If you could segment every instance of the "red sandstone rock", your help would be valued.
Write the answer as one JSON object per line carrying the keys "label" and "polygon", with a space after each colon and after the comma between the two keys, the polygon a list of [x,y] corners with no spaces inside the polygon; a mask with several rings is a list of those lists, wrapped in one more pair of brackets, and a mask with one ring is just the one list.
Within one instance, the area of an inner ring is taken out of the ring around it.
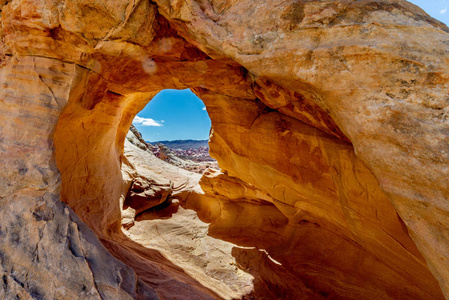
{"label": "red sandstone rock", "polygon": [[[293,1],[155,1],[47,1],[15,0],[1,3],[0,94],[0,169],[0,265],[4,273],[0,298],[22,297],[72,299],[81,296],[91,299],[163,298],[219,299],[212,285],[208,288],[162,256],[161,252],[138,245],[121,232],[122,204],[133,178],[146,172],[151,180],[173,183],[173,196],[178,197],[185,208],[196,210],[200,219],[210,224],[209,235],[241,246],[231,253],[242,269],[256,277],[252,296],[273,298],[416,299],[440,299],[449,295],[449,265],[448,206],[449,191],[447,99],[449,61],[447,57],[448,28],[406,1],[379,0]],[[133,118],[161,88],[191,88],[204,100],[212,120],[211,154],[219,161],[223,174],[208,173],[202,180],[203,192],[195,185],[200,178],[178,176],[155,161],[149,171],[122,156],[126,134]],[[115,257],[106,251],[99,240]]]}

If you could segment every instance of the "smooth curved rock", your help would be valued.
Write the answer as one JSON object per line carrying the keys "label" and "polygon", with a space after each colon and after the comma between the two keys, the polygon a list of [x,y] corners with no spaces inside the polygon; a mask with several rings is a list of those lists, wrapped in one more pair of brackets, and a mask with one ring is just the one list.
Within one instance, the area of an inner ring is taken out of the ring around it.
{"label": "smooth curved rock", "polygon": [[[203,193],[193,182],[174,184],[174,194],[210,225],[209,234],[252,249],[236,249],[233,254],[243,268],[256,277],[253,296],[320,298],[440,299],[449,292],[448,180],[449,176],[448,73],[448,28],[406,1],[375,0],[297,1],[167,1],[48,1],[14,0],[1,2],[0,83],[1,135],[0,216],[0,264],[4,272],[1,297],[76,297],[87,289],[86,296],[121,298],[187,296],[194,298],[219,298],[217,294],[162,257],[161,253],[140,246],[121,233],[121,203],[129,181],[122,174],[124,141],[133,118],[158,91],[167,88],[192,88],[205,102],[214,126],[210,149],[219,162],[224,174],[208,174],[202,179]],[[92,232],[74,218],[66,204],[88,225],[112,254],[126,263],[127,267],[107,253]],[[164,182],[170,176],[155,164],[154,175]],[[65,227],[78,232],[80,248]],[[65,263],[76,272],[59,275]],[[20,247],[23,257],[12,250]]]}
{"label": "smooth curved rock", "polygon": [[207,4],[200,2],[175,2],[159,0],[160,12],[169,19],[178,33],[207,53],[231,57],[256,76],[268,79],[309,99],[326,110],[354,145],[357,154],[373,172],[408,227],[412,237],[425,257],[443,289],[448,294],[449,273],[446,267],[448,248],[446,232],[448,225],[445,215],[449,190],[447,122],[447,94],[449,62],[444,58],[448,52],[447,38],[449,30],[445,25],[428,17],[422,10],[405,1],[298,1],[294,2],[280,1],[265,3],[250,1],[226,2],[225,7],[214,2]]}

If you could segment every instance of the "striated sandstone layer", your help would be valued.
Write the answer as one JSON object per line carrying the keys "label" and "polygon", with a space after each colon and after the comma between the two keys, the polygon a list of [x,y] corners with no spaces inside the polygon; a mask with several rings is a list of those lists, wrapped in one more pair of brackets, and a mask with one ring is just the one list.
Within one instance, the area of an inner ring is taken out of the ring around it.
{"label": "striated sandstone layer", "polygon": [[[252,275],[238,268],[238,263],[232,254],[238,245],[212,237],[208,234],[209,230],[208,223],[201,221],[195,211],[186,208],[188,198],[199,196],[203,199],[204,195],[198,183],[201,175],[183,170],[155,157],[151,151],[141,151],[146,146],[133,137],[133,133],[129,132],[124,151],[125,165],[122,169],[125,182],[133,182],[136,178],[140,179],[142,176],[155,177],[154,173],[158,174],[158,179],[166,178],[165,188],[160,184],[147,187],[148,192],[163,188],[170,196],[163,203],[141,213],[126,205],[125,201],[122,223],[124,227],[124,232],[128,238],[148,249],[160,251],[167,260],[181,268],[200,283],[217,293],[217,298],[230,299],[239,299],[248,294],[254,289]],[[183,298],[188,296],[183,294]]]}
{"label": "striated sandstone layer", "polygon": [[[3,273],[0,298],[101,299],[209,299],[225,297],[226,283],[218,287],[201,280],[163,256],[161,250],[137,243],[121,232],[122,206],[134,180],[137,194],[153,189],[153,203],[137,211],[176,197],[184,209],[194,209],[202,222],[210,223],[207,235],[236,245],[231,254],[241,269],[255,277],[249,298],[314,299],[441,299],[449,296],[449,206],[449,138],[448,107],[449,99],[449,29],[404,0],[269,1],[239,0],[74,1],[16,0],[0,2],[1,15],[0,76],[0,142],[0,265]],[[134,116],[163,88],[191,88],[204,101],[212,120],[211,153],[218,161],[223,172],[210,172],[201,177],[180,176],[154,162],[144,168],[123,155],[125,138]],[[127,210],[128,226],[134,222],[135,211]]]}
{"label": "striated sandstone layer", "polygon": [[60,201],[60,179],[54,159],[53,131],[70,86],[62,83],[69,82],[73,75],[73,65],[69,65],[57,60],[35,57],[10,58],[1,71],[2,88],[0,94],[1,121],[0,134],[2,139],[0,163],[2,167],[0,197],[0,261],[2,276],[1,299],[72,299],[78,297],[85,299],[134,299],[138,294],[147,295],[148,299],[157,299],[151,288],[138,279],[132,269],[112,256],[99,241],[95,234],[81,221],[69,207]]}

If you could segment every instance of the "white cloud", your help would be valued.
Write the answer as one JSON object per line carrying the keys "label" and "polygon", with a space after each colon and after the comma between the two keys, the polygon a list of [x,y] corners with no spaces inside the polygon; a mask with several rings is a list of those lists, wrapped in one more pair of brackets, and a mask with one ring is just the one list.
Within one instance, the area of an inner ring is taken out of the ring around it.
{"label": "white cloud", "polygon": [[441,10],[440,13],[441,14],[445,14],[447,12],[447,8],[445,8]]}
{"label": "white cloud", "polygon": [[202,110],[206,111],[206,107],[203,107]]}
{"label": "white cloud", "polygon": [[162,124],[155,120],[150,118],[144,118],[137,116],[136,116],[133,121],[134,124],[138,126],[154,126],[158,127],[162,126]]}

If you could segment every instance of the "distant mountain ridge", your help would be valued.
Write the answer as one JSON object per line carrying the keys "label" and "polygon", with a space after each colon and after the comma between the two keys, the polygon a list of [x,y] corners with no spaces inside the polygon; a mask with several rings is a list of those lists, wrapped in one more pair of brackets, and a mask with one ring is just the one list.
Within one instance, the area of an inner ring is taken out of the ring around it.
{"label": "distant mountain ridge", "polygon": [[160,141],[150,142],[146,142],[154,145],[155,144],[159,144],[157,143],[163,144],[172,149],[176,149],[187,150],[191,148],[196,149],[202,147],[208,148],[208,140],[174,140],[172,141]]}

